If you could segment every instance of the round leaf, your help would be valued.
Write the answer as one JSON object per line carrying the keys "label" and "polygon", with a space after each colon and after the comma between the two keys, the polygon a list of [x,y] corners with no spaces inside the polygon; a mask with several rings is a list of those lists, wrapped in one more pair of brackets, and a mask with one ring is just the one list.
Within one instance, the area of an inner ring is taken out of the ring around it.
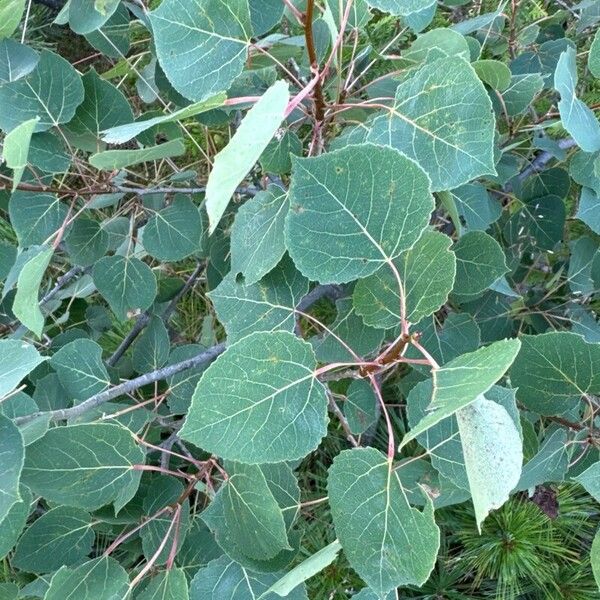
{"label": "round leaf", "polygon": [[369,144],[362,144],[343,148],[314,158],[294,159],[292,181],[289,193],[290,211],[286,220],[286,243],[291,256],[301,272],[310,279],[326,283],[341,283],[368,276],[412,246],[426,227],[433,205],[428,178],[419,166],[395,150]]}
{"label": "round leaf", "polygon": [[251,464],[258,464],[299,459],[315,449],[326,432],[327,420],[327,401],[324,388],[315,378],[316,359],[310,345],[287,332],[253,333],[229,347],[205,372],[195,392],[187,418],[180,432],[181,437],[206,450],[224,458]]}

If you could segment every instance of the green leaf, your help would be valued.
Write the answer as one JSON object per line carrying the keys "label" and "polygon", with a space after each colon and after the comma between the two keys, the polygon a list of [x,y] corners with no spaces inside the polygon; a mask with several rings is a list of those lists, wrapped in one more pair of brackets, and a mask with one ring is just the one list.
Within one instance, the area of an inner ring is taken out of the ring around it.
{"label": "green leaf", "polygon": [[460,396],[464,402],[467,397],[474,399],[483,394],[504,374],[513,362],[521,346],[521,342],[516,339],[506,339],[494,343],[473,352],[459,356],[438,369],[433,369],[433,394],[430,409],[436,410],[448,407]]}
{"label": "green leaf", "polygon": [[18,191],[12,194],[9,203],[9,212],[10,220],[19,241],[19,245],[23,248],[33,245],[47,243],[50,239],[62,226],[68,215],[68,208],[60,202],[58,198],[50,194],[46,194]]}
{"label": "green leaf", "polygon": [[[452,25],[453,30],[457,31],[464,35],[466,35],[477,32],[480,32],[487,38],[494,30],[492,25],[500,20],[499,29],[503,29],[505,17],[502,13],[507,3],[507,0],[502,0],[498,5],[495,11],[481,14],[475,17],[466,19],[459,23]],[[446,0],[445,5],[454,5],[465,4],[461,0]]]}
{"label": "green leaf", "polygon": [[[352,600],[381,600],[381,596],[371,589],[366,587],[356,594],[352,595]],[[397,590],[393,590],[387,593],[383,598],[383,600],[398,600]]]}
{"label": "green leaf", "polygon": [[39,54],[33,49],[12,39],[2,39],[0,42],[0,85],[17,80],[29,74],[36,66],[39,60]]}
{"label": "green leaf", "polygon": [[502,92],[502,102],[494,102],[499,111],[505,112],[509,117],[513,117],[525,112],[539,92],[544,88],[544,81],[542,77],[539,73],[529,73],[531,74],[512,75],[510,86]]}
{"label": "green leaf", "polygon": [[505,225],[504,234],[509,244],[518,244],[525,238],[532,238],[533,243],[538,247],[545,250],[552,250],[563,237],[566,215],[565,203],[561,198],[555,195],[550,195],[529,200],[523,203],[521,210],[513,214]]}
{"label": "green leaf", "polygon": [[[403,284],[406,307],[406,319],[411,322],[416,322],[438,310],[446,301],[453,287],[456,270],[456,258],[450,248],[452,241],[448,236],[434,231],[426,231],[411,249],[399,256],[394,262]],[[397,281],[389,268],[384,267],[368,278],[359,280],[354,288],[353,301],[357,312],[367,324],[383,329],[396,327],[401,318],[401,301]]]}
{"label": "green leaf", "polygon": [[36,441],[45,435],[49,428],[51,418],[49,414],[42,414],[26,422],[19,425],[20,430],[23,438],[24,445],[27,446]]}
{"label": "green leaf", "polygon": [[73,223],[68,234],[65,239],[65,247],[70,256],[73,263],[84,267],[92,265],[105,255],[109,247],[109,236],[99,222],[84,217],[80,217]]}
{"label": "green leaf", "polygon": [[431,0],[367,0],[369,6],[388,13],[405,16],[422,10],[431,6],[432,2]]}
{"label": "green leaf", "polygon": [[14,192],[19,185],[28,161],[29,148],[32,134],[40,118],[36,118],[23,122],[8,133],[4,140],[3,153],[2,157],[8,167],[13,169],[13,174],[12,191]]}
{"label": "green leaf", "polygon": [[106,555],[89,561],[79,566],[71,568],[63,565],[53,576],[43,600],[88,600],[92,598],[96,600],[113,600],[126,597],[129,581],[127,573],[115,559]]}
{"label": "green leaf", "polygon": [[437,2],[435,2],[430,5],[418,11],[405,16],[403,19],[404,24],[414,31],[415,33],[419,33],[429,26],[433,20],[437,9]]}
{"label": "green leaf", "polygon": [[12,309],[15,316],[29,329],[39,338],[42,333],[44,325],[44,317],[40,309],[38,301],[39,295],[39,289],[45,272],[54,253],[54,248],[49,248],[35,256],[25,263],[18,277],[17,284],[17,292],[15,296]]}
{"label": "green leaf", "polygon": [[[246,569],[225,556],[212,560],[208,565],[197,572],[190,585],[190,600],[258,600],[277,600],[280,596],[268,591],[271,586],[279,580],[281,573],[256,573]],[[305,586],[301,585],[284,597],[290,600],[307,600]]]}
{"label": "green leaf", "polygon": [[230,0],[226,3],[215,0],[185,0],[165,0],[157,9],[148,14],[154,35],[157,57],[165,74],[175,89],[190,100],[201,101],[228,89],[243,69],[252,32],[249,9],[247,0]]}
{"label": "green leaf", "polygon": [[496,240],[489,235],[481,231],[474,231],[466,234],[457,241],[453,248],[456,258],[456,275],[453,293],[462,300],[466,300],[478,296],[509,270],[506,264],[504,252]]}
{"label": "green leaf", "polygon": [[600,590],[600,529],[596,534],[593,541],[591,548],[591,562],[592,570],[596,584]]}
{"label": "green leaf", "polygon": [[248,112],[226,147],[218,153],[214,160],[213,167],[208,179],[206,190],[206,207],[209,219],[209,232],[213,233],[222,217],[233,194],[240,183],[258,160],[280,126],[289,100],[289,91],[287,82],[280,80],[269,88],[256,104]]}
{"label": "green leaf", "polygon": [[562,199],[566,199],[569,193],[571,184],[569,175],[565,169],[559,168],[550,168],[540,173],[536,173],[526,179],[523,183],[516,186],[516,191],[518,196],[522,201],[526,202],[549,195],[557,196]]}
{"label": "green leaf", "polygon": [[600,197],[591,189],[586,187],[582,187],[577,211],[575,217],[582,221],[593,231],[598,234],[600,234]]}
{"label": "green leaf", "polygon": [[246,285],[257,283],[279,263],[285,252],[284,230],[285,218],[289,208],[289,204],[286,192],[278,186],[270,185],[266,191],[259,192],[256,196],[245,202],[238,211],[231,232],[231,270],[233,274],[243,273]]}
{"label": "green leaf", "polygon": [[416,160],[431,178],[431,190],[436,191],[452,189],[482,175],[496,174],[493,156],[494,132],[495,128],[490,99],[483,85],[472,68],[466,61],[448,57],[426,63],[411,76],[401,82],[396,91],[395,102],[389,114],[376,119],[368,136],[369,141],[390,145]]}
{"label": "green leaf", "polygon": [[90,33],[102,27],[104,24],[118,8],[120,0],[79,0],[69,4],[69,27],[76,33],[81,35]]}
{"label": "green leaf", "polygon": [[19,540],[10,563],[16,568],[33,573],[46,573],[54,571],[63,566],[69,566],[80,563],[84,558],[90,554],[95,537],[92,527],[92,519],[89,513],[77,508],[58,506],[39,517],[25,532]]}
{"label": "green leaf", "polygon": [[251,333],[261,331],[293,331],[296,323],[295,308],[308,291],[309,283],[297,270],[289,257],[284,257],[280,264],[257,283],[248,285],[243,278],[231,272],[224,278],[216,289],[209,293],[219,320],[225,326],[228,341],[232,343]]}
{"label": "green leaf", "polygon": [[17,250],[17,246],[7,241],[2,240],[0,243],[0,282],[6,279],[16,261],[18,251]]}
{"label": "green leaf", "polygon": [[557,415],[576,407],[586,394],[596,394],[600,392],[600,372],[597,367],[600,360],[600,346],[596,344],[589,344],[581,336],[568,332],[551,332],[534,336],[527,335],[521,337],[522,347],[517,360],[511,370],[511,384],[518,389],[517,397],[524,406],[532,411],[546,415]]}
{"label": "green leaf", "polygon": [[446,211],[455,229],[457,237],[461,236],[463,232],[463,223],[461,220],[458,210],[458,203],[455,196],[454,196],[448,191],[437,192],[437,198],[440,204],[440,207]]}
{"label": "green leaf", "polygon": [[343,404],[343,412],[348,422],[351,432],[358,435],[363,433],[376,422],[378,417],[377,404],[377,399],[370,383],[365,380],[353,380],[350,384],[347,391],[346,399]]}
{"label": "green leaf", "polygon": [[393,149],[366,144],[346,147],[314,158],[293,159],[293,174],[289,193],[290,211],[286,219],[286,243],[291,256],[302,273],[310,279],[326,283],[343,283],[375,273],[380,267],[396,258],[415,243],[427,225],[433,205],[427,176],[414,162]]}
{"label": "green leaf", "polygon": [[406,585],[422,585],[428,578],[434,566],[440,542],[440,533],[434,519],[432,504],[428,502],[423,512],[410,506],[406,498],[401,479],[402,470],[393,469],[390,461],[375,448],[357,448],[343,451],[336,456],[329,470],[327,487],[332,517],[336,533],[349,563],[367,584],[381,596],[396,587]]}
{"label": "green leaf", "polygon": [[186,149],[182,139],[174,139],[159,145],[133,150],[108,150],[97,153],[89,157],[89,163],[94,167],[100,170],[113,171],[129,167],[140,163],[178,156],[184,155]]}
{"label": "green leaf", "polygon": [[5,339],[0,341],[0,398],[2,398],[11,392],[21,381],[25,377],[39,365],[47,359],[41,356],[34,346],[25,342],[16,340]]}
{"label": "green leaf", "polygon": [[[419,444],[429,452],[431,464],[440,475],[450,481],[458,488],[468,490],[469,486],[456,415],[453,415],[443,419],[416,437]],[[431,396],[431,380],[424,380],[415,385],[410,391],[407,398],[408,415],[410,428],[414,428],[426,415]]]}
{"label": "green leaf", "polygon": [[199,516],[196,516],[192,521],[185,540],[176,557],[176,564],[180,566],[190,580],[200,568],[205,566],[212,560],[221,556],[223,552],[216,542],[212,533]]}
{"label": "green leaf", "polygon": [[502,62],[495,60],[478,60],[473,63],[473,68],[481,80],[495,90],[502,92],[510,86],[511,82],[511,73],[509,68]]}
{"label": "green leaf", "polygon": [[19,276],[25,264],[37,255],[45,252],[49,248],[46,246],[31,246],[23,250],[18,249],[16,257],[6,276],[1,297],[3,301],[16,284]]}
{"label": "green leaf", "polygon": [[508,500],[510,493],[520,480],[523,455],[521,438],[513,420],[504,407],[480,396],[471,404],[457,411],[456,416],[461,439],[465,465],[474,506],[477,525],[480,532],[482,523],[491,510],[499,508]]}
{"label": "green leaf", "polygon": [[130,431],[119,425],[103,424],[82,424],[50,429],[43,438],[28,446],[22,476],[23,482],[35,492],[49,501],[89,510],[94,510],[114,501],[117,511],[131,499],[138,488],[141,472],[134,469],[134,465],[144,463],[144,454],[135,443]]}
{"label": "green leaf", "polygon": [[21,500],[12,505],[5,517],[0,520],[0,558],[4,559],[8,553],[12,550],[25,526],[29,515],[32,499],[31,494],[26,487],[22,486],[20,490]]}
{"label": "green leaf", "polygon": [[10,510],[21,498],[19,491],[20,480],[22,472],[24,460],[24,446],[22,437],[19,430],[13,421],[0,413],[0,456],[2,456],[2,463],[0,463],[0,523],[8,515]]}
{"label": "green leaf", "polygon": [[279,23],[283,15],[285,4],[277,0],[248,0],[249,5],[252,28],[255,38],[266,33]]}
{"label": "green leaf", "polygon": [[[177,414],[182,414],[186,413],[190,405],[192,396],[205,367],[188,369],[168,378],[167,382],[169,386],[170,393],[167,400],[170,410]],[[180,346],[173,348],[167,364],[173,364],[193,357],[199,354],[207,348],[198,344],[189,344]]]}
{"label": "green leaf", "polygon": [[155,370],[163,366],[169,357],[170,347],[169,335],[166,327],[162,319],[157,316],[153,316],[150,320],[144,332],[134,344],[132,356],[132,365],[138,373],[144,373]]}
{"label": "green leaf", "polygon": [[[355,355],[362,357],[372,354],[382,346],[384,332],[380,329],[376,329],[366,325],[357,314],[350,298],[342,298],[336,301],[337,316],[335,320],[328,328],[332,333],[326,330],[320,334],[309,338],[319,362],[339,362],[352,361]],[[353,350],[354,354],[350,352],[349,348]]]}
{"label": "green leaf", "polygon": [[598,502],[600,502],[600,462],[595,462],[581,474],[573,479],[583,486],[590,495]]}
{"label": "green leaf", "polygon": [[67,154],[63,143],[54,133],[48,132],[42,132],[33,135],[30,144],[28,162],[42,171],[49,173],[57,173],[67,171],[71,162],[71,156]]}
{"label": "green leaf", "polygon": [[7,132],[27,120],[41,117],[35,128],[35,132],[44,131],[71,120],[77,108],[84,98],[84,90],[79,74],[65,59],[49,51],[42,51],[38,65],[34,71],[25,78],[0,86],[0,105],[9,109],[0,111],[0,128]]}
{"label": "green leaf", "polygon": [[487,230],[490,225],[499,219],[502,213],[502,206],[498,201],[491,197],[483,185],[476,183],[463,185],[449,192],[456,203],[458,213],[464,220],[466,229],[483,231]]}
{"label": "green leaf", "polygon": [[563,480],[568,468],[569,459],[567,441],[567,432],[563,429],[557,429],[546,439],[541,447],[534,457],[523,466],[521,477],[518,484],[514,490],[519,491],[532,490],[538,485],[548,482],[559,482]]}
{"label": "green leaf", "polygon": [[[247,546],[240,547],[237,543],[239,536],[235,519],[228,522],[225,516],[225,488],[221,487],[210,504],[202,513],[201,518],[211,529],[219,546],[231,558],[245,568],[262,573],[269,573],[280,570],[288,566],[298,553],[301,534],[293,526],[299,510],[300,490],[295,476],[286,463],[260,465],[260,469],[263,473],[270,491],[282,512],[287,529],[289,544],[292,550],[283,550],[271,559],[261,560],[251,558],[246,554]],[[231,474],[232,468],[231,463],[225,464]],[[245,468],[238,463],[237,468]]]}
{"label": "green leaf", "polygon": [[154,127],[168,123],[172,123],[177,122],[222,106],[226,99],[226,95],[222,93],[203,101],[194,103],[187,106],[176,111],[152,118],[125,124],[120,124],[116,126],[107,126],[102,133],[102,138],[106,143],[113,144],[122,144],[127,142],[136,137],[140,134]]}
{"label": "green leaf", "polygon": [[[450,481],[458,489],[467,491],[470,497],[470,488],[463,450],[463,444],[456,415],[450,415],[417,436],[418,443],[426,449],[431,457],[431,464],[443,479]],[[431,380],[426,380],[419,383],[410,390],[407,400],[409,424],[412,429],[427,415],[427,410],[431,395]],[[519,413],[516,406],[514,390],[493,385],[481,398],[495,403],[504,408],[511,417],[515,428],[520,432]],[[519,438],[519,447],[521,442]]]}
{"label": "green leaf", "polygon": [[147,309],[153,302],[157,293],[156,277],[150,267],[137,258],[114,255],[103,258],[95,264],[92,275],[94,283],[98,290],[107,301],[118,319],[122,321],[129,318],[129,314]]}
{"label": "green leaf", "polygon": [[223,458],[251,464],[258,464],[299,459],[315,449],[326,432],[327,420],[327,400],[324,388],[315,376],[316,359],[309,344],[286,332],[253,333],[230,346],[205,372],[195,392],[187,418],[180,432],[181,437],[202,448]]}
{"label": "green leaf", "polygon": [[4,0],[0,5],[0,39],[10,37],[18,27],[26,7],[26,0]]}
{"label": "green leaf", "polygon": [[582,150],[589,152],[600,150],[600,125],[593,111],[582,101],[576,97],[577,76],[576,57],[576,50],[570,47],[561,54],[557,65],[554,80],[554,86],[561,98],[558,104],[558,108],[563,126],[575,140]]}
{"label": "green leaf", "polygon": [[422,63],[428,60],[429,56],[451,56],[463,58],[468,61],[470,56],[469,46],[464,36],[448,28],[437,28],[428,31],[420,35],[416,39],[403,55],[404,58],[415,63]]}
{"label": "green leaf", "polygon": [[589,50],[588,59],[588,68],[594,77],[599,78],[600,76],[600,34],[597,30]]}
{"label": "green leaf", "polygon": [[480,331],[481,341],[485,343],[499,340],[511,335],[514,330],[514,323],[509,316],[512,314],[512,300],[504,295],[494,292],[486,292],[478,299],[463,305],[464,309],[474,320]]}
{"label": "green leaf", "polygon": [[197,206],[187,197],[178,193],[171,204],[164,209],[155,213],[145,226],[143,232],[143,244],[146,251],[153,257],[159,260],[172,262],[181,260],[192,254],[199,252],[201,248],[202,226],[202,220]]}
{"label": "green leaf", "polygon": [[593,293],[595,289],[595,285],[592,278],[592,271],[594,260],[598,254],[599,247],[597,242],[586,236],[582,236],[569,243],[569,247],[571,255],[568,268],[568,283],[570,288],[574,294],[588,294]]}
{"label": "green leaf", "polygon": [[121,59],[128,54],[130,46],[130,34],[129,36],[130,14],[126,4],[120,3],[111,17],[106,21],[102,27],[85,35],[85,37],[89,44],[108,57],[112,58]]}
{"label": "green leaf", "polygon": [[286,597],[299,585],[324,569],[332,563],[336,559],[341,548],[340,542],[335,540],[306,559],[287,573],[267,590],[276,594],[281,597]]}
{"label": "green leaf", "polygon": [[504,375],[515,359],[521,346],[520,340],[508,339],[496,342],[478,350],[457,357],[438,369],[433,370],[431,401],[428,414],[404,436],[399,448],[402,448],[410,441],[443,419],[450,416],[460,409],[466,407],[487,391]]}
{"label": "green leaf", "polygon": [[161,572],[151,579],[150,582],[136,598],[136,600],[188,600],[189,598],[187,578],[183,569],[177,568],[172,568]]}
{"label": "green leaf", "polygon": [[71,398],[78,402],[82,401],[105,390],[110,384],[110,378],[102,360],[102,348],[94,341],[87,339],[78,339],[68,343],[58,350],[50,360],[50,365],[55,369],[61,384]]}
{"label": "green leaf", "polygon": [[240,548],[251,558],[262,560],[271,559],[281,551],[291,549],[288,542],[286,528],[281,509],[270,490],[263,472],[258,466],[238,464],[228,471],[230,476],[224,486],[223,497],[223,513],[233,541]]}
{"label": "green leaf", "polygon": [[260,163],[263,170],[270,173],[279,174],[287,174],[291,169],[291,155],[302,155],[302,143],[298,136],[292,131],[278,130],[263,152],[260,158]]}
{"label": "green leaf", "polygon": [[85,96],[83,102],[78,106],[73,119],[65,126],[65,131],[70,143],[77,148],[95,153],[106,146],[100,140],[101,132],[107,128],[127,123],[133,119],[133,113],[127,100],[121,91],[109,82],[102,79],[92,67],[82,78]]}
{"label": "green leaf", "polygon": [[569,174],[575,182],[583,186],[593,189],[596,194],[600,194],[600,173],[597,168],[599,153],[590,153],[579,150],[572,157],[569,166]]}

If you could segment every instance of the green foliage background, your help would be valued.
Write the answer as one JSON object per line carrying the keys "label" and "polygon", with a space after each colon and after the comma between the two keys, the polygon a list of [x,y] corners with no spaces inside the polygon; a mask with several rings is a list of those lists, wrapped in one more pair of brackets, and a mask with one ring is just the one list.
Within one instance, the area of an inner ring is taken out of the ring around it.
{"label": "green foliage background", "polygon": [[600,0],[226,0],[71,0],[67,3],[0,1],[0,599],[232,599],[588,599],[600,597],[600,476],[598,420],[600,389],[600,122]]}

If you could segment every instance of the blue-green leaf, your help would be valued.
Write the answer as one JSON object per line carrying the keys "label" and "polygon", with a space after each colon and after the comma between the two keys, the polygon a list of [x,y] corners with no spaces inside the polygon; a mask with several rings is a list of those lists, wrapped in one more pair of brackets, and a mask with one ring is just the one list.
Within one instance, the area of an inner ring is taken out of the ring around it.
{"label": "blue-green leaf", "polygon": [[489,96],[474,70],[466,61],[450,57],[428,62],[400,84],[397,89],[394,104],[389,114],[377,118],[368,137],[369,141],[389,145],[399,150],[415,160],[430,175],[432,191],[448,190],[468,182],[480,175],[496,175],[493,153],[495,125]]}
{"label": "blue-green leaf", "polygon": [[84,98],[84,88],[79,74],[65,59],[49,51],[42,51],[37,67],[27,77],[0,86],[0,105],[4,108],[0,113],[0,128],[8,132],[24,121],[38,117],[41,117],[35,128],[35,132],[44,131],[71,120],[77,108]]}
{"label": "blue-green leaf", "polygon": [[594,152],[600,149],[600,125],[593,111],[582,101],[576,97],[577,76],[576,59],[576,50],[572,46],[562,53],[557,65],[554,80],[554,86],[561,97],[558,107],[562,123],[565,128],[573,137],[581,148],[587,152]]}
{"label": "blue-green leaf", "polygon": [[149,14],[155,38],[157,57],[167,77],[175,89],[190,100],[201,101],[217,93],[227,90],[243,69],[252,32],[249,9],[247,0],[165,0],[157,9]]}
{"label": "blue-green leaf", "polygon": [[370,587],[381,596],[396,587],[406,585],[422,585],[428,578],[434,566],[439,546],[440,534],[433,516],[433,507],[430,501],[422,512],[408,503],[402,482],[402,469],[393,469],[391,462],[375,448],[357,448],[341,452],[335,459],[329,470],[327,488],[335,530],[345,554],[351,565]]}
{"label": "blue-green leaf", "polygon": [[326,432],[327,418],[327,401],[324,387],[315,377],[316,360],[310,345],[288,332],[253,333],[230,346],[205,372],[195,392],[187,418],[180,432],[181,437],[206,450],[224,458],[251,464],[259,464],[299,459],[315,449]]}
{"label": "blue-green leaf", "polygon": [[347,147],[314,158],[294,159],[292,181],[289,193],[290,209],[286,222],[286,243],[291,256],[301,272],[310,279],[328,283],[342,283],[370,275],[412,246],[426,227],[433,205],[427,176],[416,163],[393,149],[368,144]]}
{"label": "blue-green leaf", "polygon": [[119,425],[102,423],[75,425],[50,429],[45,436],[28,446],[22,476],[23,482],[33,491],[50,501],[87,510],[94,510],[113,502],[117,511],[132,498],[138,487],[142,471],[134,470],[134,465],[144,463],[145,455],[136,444],[130,431]]}

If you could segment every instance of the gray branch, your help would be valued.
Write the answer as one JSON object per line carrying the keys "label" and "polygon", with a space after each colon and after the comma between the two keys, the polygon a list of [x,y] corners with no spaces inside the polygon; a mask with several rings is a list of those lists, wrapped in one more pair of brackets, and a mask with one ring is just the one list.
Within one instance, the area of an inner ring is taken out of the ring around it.
{"label": "gray branch", "polygon": [[[42,416],[49,416],[51,421],[54,422],[76,418],[90,410],[94,409],[109,401],[122,395],[128,394],[146,385],[165,379],[188,369],[207,365],[223,353],[226,347],[226,343],[219,343],[191,358],[142,375],[94,395],[83,402],[73,407],[51,411],[41,411],[15,419],[15,424],[24,424]],[[299,302],[298,309],[302,306],[302,310],[306,310],[321,298],[326,297],[334,298],[341,297],[344,292],[342,286],[332,285],[318,285]]]}
{"label": "gray branch", "polygon": [[296,308],[300,311],[304,312],[319,300],[323,298],[328,298],[334,301],[344,296],[345,292],[344,288],[342,286],[333,284],[327,285],[318,285],[306,294],[298,304]]}
{"label": "gray branch", "polygon": [[225,349],[225,343],[220,343],[191,358],[142,375],[94,395],[78,405],[70,408],[44,412],[42,411],[21,417],[14,420],[17,425],[29,422],[41,416],[49,416],[52,422],[77,418],[88,411],[98,407],[107,402],[122,395],[128,394],[143,386],[165,379],[188,369],[207,365],[219,356]]}
{"label": "gray branch", "polygon": [[[206,193],[206,186],[192,187],[182,188],[184,187],[155,187],[141,188],[122,185],[115,185],[111,187],[110,192],[131,193],[140,196],[155,194],[167,194],[176,193],[191,194]],[[254,196],[259,192],[262,191],[259,187],[252,185],[247,186],[239,186],[234,192],[241,195]]]}
{"label": "gray branch", "polygon": [[[518,176],[519,181],[523,181],[528,177],[544,169],[548,162],[549,162],[554,158],[552,154],[546,151],[541,151],[535,158]],[[570,138],[566,138],[558,141],[559,147],[564,150],[569,149],[577,145],[574,139]]]}
{"label": "gray branch", "polygon": [[53,288],[44,296],[39,300],[39,305],[42,306],[50,301],[60,290],[74,279],[80,276],[87,270],[79,266],[75,266],[63,275],[57,278],[56,282]]}
{"label": "gray branch", "polygon": [[[535,157],[532,162],[517,175],[517,181],[522,182],[530,176],[543,170],[546,166],[554,157],[550,152],[544,151],[540,151]],[[570,138],[566,138],[558,141],[558,144],[561,149],[566,150],[576,146],[577,145],[574,139]],[[504,187],[504,192],[512,192],[512,186],[509,181]]]}

